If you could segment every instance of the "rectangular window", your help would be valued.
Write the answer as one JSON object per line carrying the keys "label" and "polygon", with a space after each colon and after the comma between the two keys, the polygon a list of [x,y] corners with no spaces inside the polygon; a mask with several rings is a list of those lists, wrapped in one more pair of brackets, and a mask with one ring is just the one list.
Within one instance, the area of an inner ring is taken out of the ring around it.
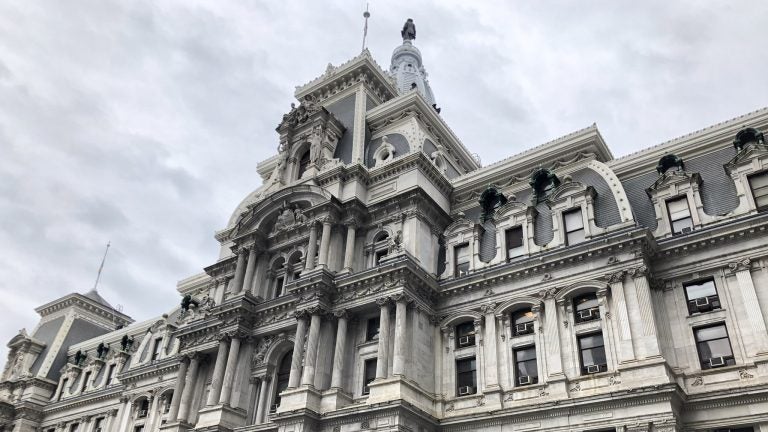
{"label": "rectangular window", "polygon": [[60,401],[65,391],[67,390],[68,378],[64,378],[62,381],[62,386],[58,396],[57,401]]}
{"label": "rectangular window", "polygon": [[713,278],[709,278],[701,281],[687,283],[683,284],[686,296],[689,314],[701,313],[721,308],[721,304],[718,296]]}
{"label": "rectangular window", "polygon": [[159,359],[161,353],[162,345],[162,338],[156,338],[154,342],[152,354],[151,359],[153,362]]}
{"label": "rectangular window", "polygon": [[91,372],[89,371],[87,372],[86,372],[83,378],[81,385],[81,390],[80,388],[81,393],[85,391],[91,376]]}
{"label": "rectangular window", "polygon": [[134,432],[143,432],[144,430],[144,425],[139,425],[134,428]]}
{"label": "rectangular window", "polygon": [[379,250],[375,252],[375,266],[379,266],[380,264],[381,259],[383,259],[387,254],[387,249],[382,249],[384,250]]}
{"label": "rectangular window", "polygon": [[377,363],[377,359],[371,359],[365,360],[364,364],[364,368],[363,385],[362,394],[365,395],[369,394],[369,384],[376,379],[376,375]]}
{"label": "rectangular window", "polygon": [[768,208],[768,171],[767,171],[749,176],[748,179],[756,207],[758,211],[762,211]]}
{"label": "rectangular window", "polygon": [[679,234],[683,234],[691,232],[693,228],[693,224],[687,198],[684,196],[666,201],[668,211],[673,235]]}
{"label": "rectangular window", "polygon": [[295,271],[293,275],[293,280],[298,280],[301,276],[301,271]]}
{"label": "rectangular window", "polygon": [[70,432],[77,432],[79,429],[79,424],[77,423],[73,423],[70,427]]}
{"label": "rectangular window", "polygon": [[456,326],[456,344],[457,348],[461,348],[475,345],[475,327],[473,322],[469,321],[460,324]]}
{"label": "rectangular window", "polygon": [[602,333],[597,333],[581,336],[578,339],[582,370],[582,374],[590,374],[599,372],[603,372],[607,370],[607,364]]}
{"label": "rectangular window", "polygon": [[94,427],[94,432],[101,432],[102,427],[104,418],[98,418],[95,420]]}
{"label": "rectangular window", "polygon": [[366,327],[366,341],[371,341],[378,340],[379,336],[380,319],[377,317],[368,319]]}
{"label": "rectangular window", "polygon": [[454,260],[455,268],[454,275],[457,277],[463,276],[468,274],[470,266],[470,262],[469,245],[464,243],[463,245],[459,245],[454,248]]}
{"label": "rectangular window", "polygon": [[572,245],[585,241],[585,232],[584,228],[581,208],[577,208],[563,213],[563,218],[565,229],[566,241],[566,245]]}
{"label": "rectangular window", "polygon": [[725,324],[722,323],[711,326],[696,328],[694,332],[697,349],[702,369],[707,369],[729,365],[734,365],[735,363],[727,331]]}
{"label": "rectangular window", "polygon": [[474,394],[476,393],[476,361],[474,357],[472,358],[457,360],[456,365],[457,396],[462,396]]}
{"label": "rectangular window", "polygon": [[105,386],[109,386],[112,382],[113,378],[113,376],[116,366],[115,364],[110,364],[109,368],[108,369],[105,384]]}
{"label": "rectangular window", "polygon": [[538,376],[536,354],[535,346],[529,346],[529,347],[514,349],[516,385],[521,386],[538,383]]}
{"label": "rectangular window", "polygon": [[281,276],[275,279],[275,288],[274,290],[275,294],[275,298],[282,296],[283,294],[284,277],[282,276]]}
{"label": "rectangular window", "polygon": [[715,429],[711,432],[755,432],[753,427],[732,427],[728,428],[723,428]]}
{"label": "rectangular window", "polygon": [[508,229],[505,233],[505,237],[507,252],[507,259],[511,260],[524,254],[523,232],[523,228],[520,226]]}

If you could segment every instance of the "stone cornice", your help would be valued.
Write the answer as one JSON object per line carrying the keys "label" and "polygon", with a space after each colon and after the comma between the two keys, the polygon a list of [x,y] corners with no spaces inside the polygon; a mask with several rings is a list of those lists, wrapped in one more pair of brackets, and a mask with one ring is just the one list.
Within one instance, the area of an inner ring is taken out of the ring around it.
{"label": "stone cornice", "polygon": [[48,303],[37,308],[34,310],[42,317],[70,307],[78,307],[102,319],[111,326],[114,324],[121,324],[126,327],[134,322],[132,318],[110,307],[106,306],[78,293],[73,293],[66,296]]}
{"label": "stone cornice", "polygon": [[156,362],[145,365],[132,368],[118,375],[121,383],[126,384],[132,383],[142,379],[165,374],[176,371],[178,368],[180,363],[176,357],[171,357]]}
{"label": "stone cornice", "polygon": [[46,415],[54,414],[60,412],[89,405],[94,403],[106,401],[114,398],[117,402],[125,389],[125,385],[117,385],[98,391],[87,392],[74,397],[67,398],[60,401],[51,403],[45,406],[43,410]]}

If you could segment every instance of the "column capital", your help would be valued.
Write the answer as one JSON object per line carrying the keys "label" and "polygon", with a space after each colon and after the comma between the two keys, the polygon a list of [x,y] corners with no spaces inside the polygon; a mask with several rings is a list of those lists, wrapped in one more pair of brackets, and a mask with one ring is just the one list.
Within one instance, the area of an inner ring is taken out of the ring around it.
{"label": "column capital", "polygon": [[186,359],[187,359],[190,361],[198,359],[199,361],[200,355],[197,351],[193,351],[195,352],[192,352],[185,354]]}
{"label": "column capital", "polygon": [[326,309],[320,306],[315,306],[305,309],[306,312],[313,316],[316,315],[324,315],[328,312],[327,311]]}
{"label": "column capital", "polygon": [[481,306],[480,309],[484,316],[485,315],[493,315],[495,311],[496,307],[496,303],[489,303]]}
{"label": "column capital", "polygon": [[730,263],[729,262],[727,266],[730,271],[734,273],[740,271],[747,271],[751,270],[752,259],[748,258],[745,258],[738,261]]}
{"label": "column capital", "polygon": [[333,312],[333,316],[337,319],[348,319],[350,318],[350,314],[347,309],[343,309]]}
{"label": "column capital", "polygon": [[301,309],[303,310],[296,310],[293,314],[297,321],[305,320],[310,316],[309,312],[305,309]]}
{"label": "column capital", "polygon": [[629,271],[629,272],[633,279],[639,278],[645,276],[649,276],[650,272],[647,266],[646,265],[642,265],[637,267],[630,270]]}
{"label": "column capital", "polygon": [[626,276],[627,272],[624,270],[620,270],[615,272],[606,274],[602,278],[607,281],[610,284],[623,282]]}
{"label": "column capital", "polygon": [[388,297],[381,297],[376,299],[376,303],[381,307],[388,306],[390,302],[390,298]]}
{"label": "column capital", "polygon": [[550,288],[546,289],[543,289],[538,292],[538,295],[541,299],[546,300],[554,299],[557,294],[559,290],[558,288]]}
{"label": "column capital", "polygon": [[390,295],[391,300],[396,303],[408,303],[412,300],[411,299],[410,297],[403,293],[398,293],[391,296]]}

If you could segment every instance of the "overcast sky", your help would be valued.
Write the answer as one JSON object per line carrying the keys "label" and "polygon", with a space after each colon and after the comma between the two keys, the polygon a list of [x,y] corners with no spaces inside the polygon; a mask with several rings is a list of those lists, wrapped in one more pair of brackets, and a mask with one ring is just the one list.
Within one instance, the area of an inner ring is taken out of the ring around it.
{"label": "overcast sky", "polygon": [[[178,304],[176,282],[215,262],[219,250],[213,231],[223,228],[239,201],[260,184],[255,165],[277,151],[276,126],[293,101],[293,89],[323,73],[328,62],[337,65],[360,53],[365,1],[86,1],[5,1],[0,3],[0,335],[2,363],[5,359],[5,343],[22,327],[32,330],[38,320],[33,308],[71,292],[86,292],[92,287],[106,241],[113,242],[99,289],[103,296],[139,321],[160,314]],[[486,164],[595,123],[617,157],[768,105],[768,2],[634,1],[410,1],[372,0],[367,45],[381,66],[388,67],[392,50],[401,42],[399,32],[406,17],[415,19],[419,47],[442,115],[470,150],[478,153]]]}

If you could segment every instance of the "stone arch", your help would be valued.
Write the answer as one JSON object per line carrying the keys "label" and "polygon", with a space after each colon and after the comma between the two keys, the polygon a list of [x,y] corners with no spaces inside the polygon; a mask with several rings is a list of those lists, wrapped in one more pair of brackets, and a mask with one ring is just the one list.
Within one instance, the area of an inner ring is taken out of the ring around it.
{"label": "stone arch", "polygon": [[495,316],[499,318],[505,315],[511,314],[514,311],[523,307],[532,307],[537,306],[541,304],[541,300],[537,298],[528,296],[524,296],[511,299],[504,302],[497,307],[494,312]]}
{"label": "stone arch", "polygon": [[463,322],[481,320],[483,316],[478,312],[470,310],[456,312],[448,316],[442,320],[440,325],[441,329],[445,330],[453,326]]}
{"label": "stone arch", "polygon": [[381,229],[377,229],[369,231],[366,240],[366,244],[370,244],[382,239],[384,235],[390,238],[394,238],[394,234],[390,227],[382,227]]}
{"label": "stone arch", "polygon": [[[634,221],[634,218],[629,200],[623,185],[612,169],[602,162],[595,160],[591,160],[584,166],[595,172],[603,178],[613,195],[614,200],[618,208],[619,215],[622,222]],[[599,187],[595,186],[599,191]]]}
{"label": "stone arch", "polygon": [[263,364],[275,368],[282,359],[284,355],[294,349],[294,338],[291,336],[283,336],[276,339],[267,350],[264,359]]}
{"label": "stone arch", "polygon": [[562,289],[557,293],[556,298],[558,300],[565,300],[577,295],[589,292],[593,292],[598,290],[607,288],[608,286],[607,282],[595,280],[587,280],[574,283]]}

